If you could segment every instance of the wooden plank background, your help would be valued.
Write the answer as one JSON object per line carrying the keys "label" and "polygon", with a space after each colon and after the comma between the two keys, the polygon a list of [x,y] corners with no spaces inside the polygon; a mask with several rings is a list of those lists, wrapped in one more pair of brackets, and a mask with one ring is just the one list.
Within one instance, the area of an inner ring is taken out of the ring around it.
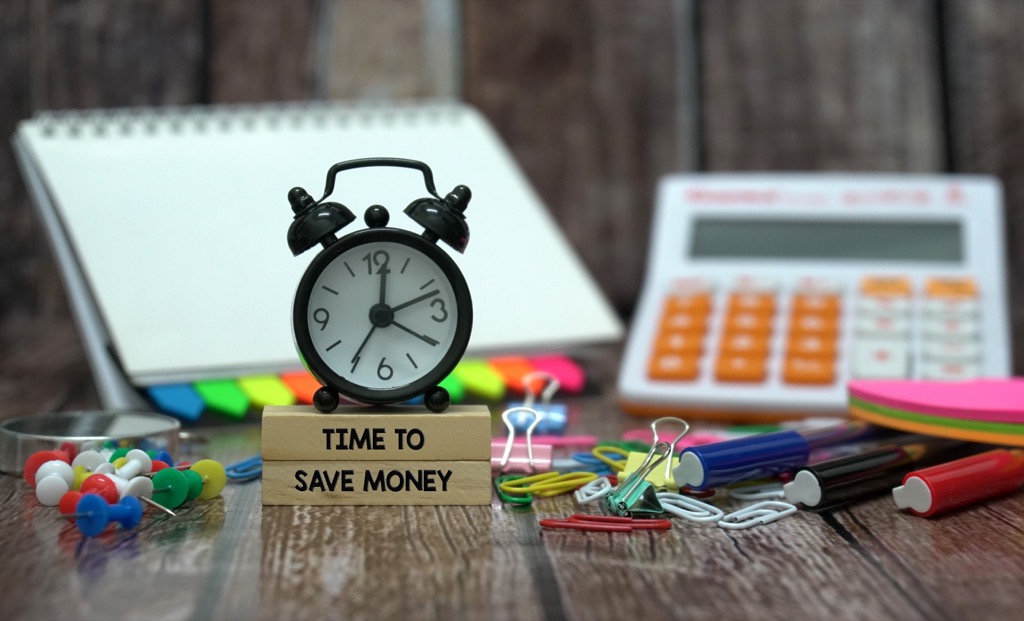
{"label": "wooden plank background", "polygon": [[[287,100],[461,97],[484,110],[504,138],[592,273],[625,318],[631,311],[641,283],[655,179],[670,171],[751,170],[964,171],[996,174],[1006,186],[1016,372],[1024,372],[1024,82],[1019,71],[1024,55],[1024,3],[1008,0],[666,0],[552,2],[548,0],[299,0],[200,0],[120,2],[116,0],[8,0],[0,4],[0,134],[10,137],[18,120],[39,109]],[[0,149],[0,416],[96,402],[51,252],[27,200],[8,145]],[[45,391],[27,378],[50,377]]]}

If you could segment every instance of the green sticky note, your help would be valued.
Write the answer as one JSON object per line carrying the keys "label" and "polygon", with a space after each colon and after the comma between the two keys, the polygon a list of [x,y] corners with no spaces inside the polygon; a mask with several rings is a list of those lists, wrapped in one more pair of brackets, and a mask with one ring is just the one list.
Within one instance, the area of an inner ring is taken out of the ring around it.
{"label": "green sticky note", "polygon": [[196,382],[194,387],[200,397],[209,409],[235,418],[242,418],[249,409],[250,399],[235,380],[227,379],[219,379]]}
{"label": "green sticky note", "polygon": [[238,379],[238,384],[251,401],[254,407],[263,407],[269,405],[293,405],[296,399],[294,394],[279,377],[271,375],[253,376]]}
{"label": "green sticky note", "polygon": [[453,374],[463,385],[466,392],[473,393],[486,399],[496,401],[502,399],[505,393],[506,387],[501,376],[485,360],[463,360],[454,369]]}
{"label": "green sticky note", "polygon": [[449,393],[452,404],[457,404],[463,401],[465,396],[465,388],[462,382],[452,374],[439,383],[440,387],[445,389]]}

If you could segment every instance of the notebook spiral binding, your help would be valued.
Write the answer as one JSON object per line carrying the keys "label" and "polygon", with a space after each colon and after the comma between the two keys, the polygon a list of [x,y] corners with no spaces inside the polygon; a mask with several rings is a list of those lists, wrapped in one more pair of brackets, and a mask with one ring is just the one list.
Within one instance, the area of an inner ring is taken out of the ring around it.
{"label": "notebook spiral binding", "polygon": [[38,111],[33,118],[45,137],[62,137],[152,134],[182,134],[208,132],[254,131],[265,129],[381,124],[417,123],[425,121],[432,123],[456,123],[470,108],[451,100],[409,100],[403,102],[366,100],[354,102],[296,102],[261,104],[231,104],[174,106],[157,108],[143,107],[78,110]]}

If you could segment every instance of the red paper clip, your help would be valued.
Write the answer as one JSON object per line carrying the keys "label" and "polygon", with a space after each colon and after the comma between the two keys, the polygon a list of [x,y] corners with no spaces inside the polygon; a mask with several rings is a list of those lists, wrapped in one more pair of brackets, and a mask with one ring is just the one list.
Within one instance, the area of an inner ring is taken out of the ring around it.
{"label": "red paper clip", "polygon": [[662,519],[642,519],[612,516],[575,514],[566,519],[543,519],[539,522],[542,527],[556,529],[567,529],[596,532],[631,532],[635,530],[669,530],[672,525],[671,521]]}

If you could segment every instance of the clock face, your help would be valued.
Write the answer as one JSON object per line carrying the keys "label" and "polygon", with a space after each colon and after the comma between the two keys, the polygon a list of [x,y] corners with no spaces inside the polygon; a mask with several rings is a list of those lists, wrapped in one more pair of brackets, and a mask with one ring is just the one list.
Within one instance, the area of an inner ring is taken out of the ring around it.
{"label": "clock face", "polygon": [[353,233],[354,244],[343,238],[339,248],[331,246],[312,264],[297,293],[295,316],[296,340],[307,364],[319,378],[350,397],[369,402],[392,402],[420,394],[444,378],[465,350],[471,314],[465,282],[452,262],[439,248],[416,235],[390,229]]}

